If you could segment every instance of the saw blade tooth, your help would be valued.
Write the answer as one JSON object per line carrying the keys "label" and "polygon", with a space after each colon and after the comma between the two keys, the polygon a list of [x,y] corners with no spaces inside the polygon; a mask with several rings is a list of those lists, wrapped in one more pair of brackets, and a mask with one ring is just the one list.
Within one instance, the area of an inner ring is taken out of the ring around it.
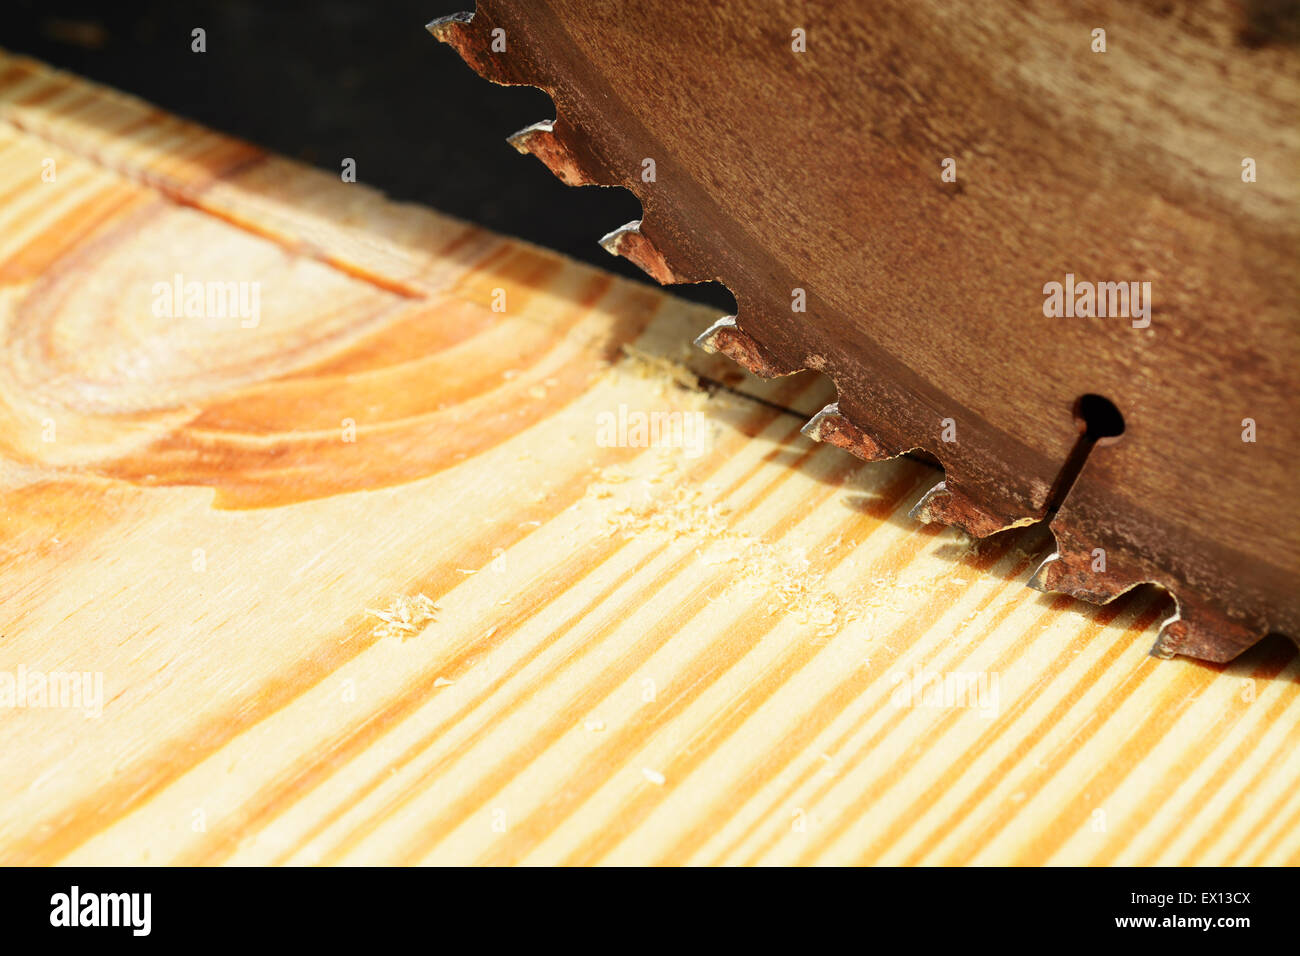
{"label": "saw blade tooth", "polygon": [[706,352],[724,354],[754,374],[764,378],[782,377],[803,370],[799,368],[788,368],[779,362],[756,340],[738,327],[736,316],[726,316],[718,320],[695,340],[695,344]]}
{"label": "saw blade tooth", "polygon": [[455,37],[459,35],[460,31],[469,26],[473,19],[474,14],[470,12],[459,12],[436,18],[426,25],[426,29],[441,42],[452,43]]}
{"label": "saw blade tooth", "polygon": [[802,433],[813,440],[827,443],[846,450],[866,461],[881,461],[898,456],[899,451],[891,451],[841,413],[837,402],[826,405],[802,427]]}
{"label": "saw blade tooth", "polygon": [[1045,559],[1028,582],[1028,586],[1039,591],[1061,593],[1095,604],[1106,604],[1138,585],[1141,581],[1110,566],[1105,572],[1097,570],[1099,557],[1092,549],[1071,549],[1067,551],[1057,550]]}
{"label": "saw blade tooth", "polygon": [[988,510],[953,484],[952,479],[945,479],[934,486],[919,500],[909,513],[909,517],[924,523],[939,523],[956,527],[972,536],[981,538],[1011,528],[1026,526],[1035,523],[1036,518],[1028,517],[1010,522],[997,514]]}
{"label": "saw blade tooth", "polygon": [[642,220],[636,220],[608,233],[599,240],[600,245],[611,254],[627,259],[661,284],[677,284],[694,280],[679,276],[651,240],[641,230]]}
{"label": "saw blade tooth", "polygon": [[1150,652],[1154,657],[1169,658],[1179,655],[1217,663],[1229,662],[1263,638],[1267,630],[1254,628],[1229,618],[1211,604],[1185,595],[1175,596],[1176,610],[1162,625],[1157,638]]}
{"label": "saw blade tooth", "polygon": [[597,185],[615,185],[613,181],[600,171],[593,168],[593,162],[581,160],[579,151],[574,148],[572,130],[561,118],[554,121],[544,121],[533,124],[508,137],[508,142],[519,152],[537,158],[561,181],[570,186]]}
{"label": "saw blade tooth", "polygon": [[461,12],[435,19],[426,25],[426,29],[438,40],[452,47],[473,70],[486,80],[504,85],[518,85],[521,81],[511,76],[506,62],[493,55],[490,38],[473,13]]}

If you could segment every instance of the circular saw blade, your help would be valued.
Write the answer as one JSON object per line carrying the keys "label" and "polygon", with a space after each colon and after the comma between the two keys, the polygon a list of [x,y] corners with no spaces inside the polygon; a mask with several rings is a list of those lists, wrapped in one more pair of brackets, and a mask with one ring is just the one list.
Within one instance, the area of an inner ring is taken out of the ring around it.
{"label": "circular saw blade", "polygon": [[[839,396],[805,431],[873,461],[918,449],[940,462],[946,475],[913,512],[981,536],[1050,518],[1058,546],[1033,584],[1103,603],[1146,581],[1165,586],[1178,604],[1154,651],[1226,662],[1270,631],[1300,635],[1300,523],[1292,497],[1290,457],[1300,442],[1292,374],[1300,354],[1298,51],[1293,24],[1249,16],[1225,0],[1186,10],[1139,4],[1096,12],[1085,4],[888,2],[824,5],[746,0],[727,4],[480,0],[477,10],[429,25],[486,79],[547,90],[558,115],[511,137],[569,184],[624,185],[640,198],[644,216],[601,240],[663,282],[722,281],[739,305],[698,340],[766,377],[812,368],[832,378]],[[1122,432],[1095,440],[1079,401],[1099,395],[1122,417]]]}

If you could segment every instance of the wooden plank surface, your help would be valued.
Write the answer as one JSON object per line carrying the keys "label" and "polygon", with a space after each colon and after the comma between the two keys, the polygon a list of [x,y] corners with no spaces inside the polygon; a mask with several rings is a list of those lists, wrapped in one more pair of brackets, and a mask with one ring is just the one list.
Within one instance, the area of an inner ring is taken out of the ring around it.
{"label": "wooden plank surface", "polygon": [[[800,422],[834,395],[813,375],[760,383],[685,344],[716,316],[660,293],[285,161],[24,59],[0,55],[0,761],[0,860],[9,863],[1294,863],[1300,860],[1300,666],[1288,642],[1269,642],[1226,668],[1146,657],[1167,599],[1150,590],[1100,609],[1023,588],[1051,540],[1036,528],[977,542],[906,518],[937,474],[910,460],[868,465],[800,437]],[[159,287],[159,283],[257,283],[259,316],[158,314]],[[19,683],[76,672],[85,700],[17,699]],[[635,422],[679,412],[665,446],[647,448]]]}

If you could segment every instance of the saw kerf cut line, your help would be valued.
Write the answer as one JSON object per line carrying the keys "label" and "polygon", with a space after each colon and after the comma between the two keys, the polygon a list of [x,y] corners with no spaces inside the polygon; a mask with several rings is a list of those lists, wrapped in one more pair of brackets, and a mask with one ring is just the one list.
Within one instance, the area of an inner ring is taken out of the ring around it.
{"label": "saw kerf cut line", "polygon": [[[859,2],[810,11],[803,4],[754,0],[711,6],[672,0],[633,5],[607,0],[482,0],[475,11],[436,19],[428,28],[488,81],[544,89],[557,113],[509,139],[571,185],[625,186],[642,202],[643,216],[600,240],[662,283],[721,281],[739,304],[696,341],[766,378],[814,368],[831,378],[839,395],[804,431],[873,462],[913,451],[940,463],[945,477],[912,511],[917,520],[947,523],[978,537],[1048,520],[1057,545],[1033,585],[1102,604],[1146,582],[1164,587],[1177,603],[1152,652],[1227,662],[1272,631],[1300,637],[1300,517],[1294,505],[1293,455],[1300,442],[1293,370],[1300,359],[1300,128],[1300,51],[1289,28],[1262,36],[1237,4],[1216,0],[1175,15],[1138,5],[1099,12],[1081,3]],[[1082,397],[1099,395],[1123,417],[1123,433],[1080,445]]]}

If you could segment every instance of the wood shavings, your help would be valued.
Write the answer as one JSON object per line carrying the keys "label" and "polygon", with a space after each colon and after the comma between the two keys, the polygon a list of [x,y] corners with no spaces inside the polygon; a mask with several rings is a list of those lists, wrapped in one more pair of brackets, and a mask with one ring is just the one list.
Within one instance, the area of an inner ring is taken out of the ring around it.
{"label": "wood shavings", "polygon": [[[696,541],[698,560],[710,567],[734,564],[745,569],[744,575],[736,578],[736,585],[758,597],[770,597],[769,614],[790,614],[801,624],[815,629],[818,637],[834,636],[852,616],[843,612],[842,603],[824,584],[824,574],[812,571],[812,564],[804,548],[774,545],[759,537],[730,530],[726,509],[708,501],[698,489],[675,485],[670,492],[657,496],[649,495],[645,501],[624,504],[606,516],[609,524],[617,532],[633,535],[658,532],[676,538]],[[609,486],[593,485],[590,493],[597,498],[611,497],[615,490]],[[653,480],[644,484],[648,489],[658,483]]]}
{"label": "wood shavings", "polygon": [[386,610],[378,610],[367,608],[365,613],[381,621],[372,630],[372,635],[377,638],[398,637],[403,640],[421,632],[427,623],[435,619],[435,614],[438,608],[430,598],[422,593],[412,596],[402,595],[395,599]]}
{"label": "wood shavings", "polygon": [[738,535],[740,549],[735,559],[746,569],[738,584],[752,593],[773,598],[768,605],[769,613],[791,614],[802,626],[814,628],[818,637],[828,637],[838,633],[844,624],[854,619],[854,612],[844,612],[841,600],[826,587],[823,574],[814,570],[804,548],[775,545],[759,538]]}
{"label": "wood shavings", "polygon": [[702,495],[696,489],[677,486],[666,499],[652,498],[642,503],[626,505],[608,516],[608,521],[616,531],[635,533],[654,531],[667,533],[674,536],[718,537],[727,533],[727,527],[724,518],[725,510],[715,505],[702,503]]}
{"label": "wood shavings", "polygon": [[632,478],[622,468],[614,466],[597,470],[596,479],[588,488],[586,493],[589,497],[604,499],[612,497],[616,490],[615,486],[624,484]]}
{"label": "wood shavings", "polygon": [[620,370],[629,371],[643,378],[670,383],[680,388],[695,391],[701,390],[700,379],[684,365],[667,358],[649,353],[628,344],[622,344],[623,359],[619,364]]}

